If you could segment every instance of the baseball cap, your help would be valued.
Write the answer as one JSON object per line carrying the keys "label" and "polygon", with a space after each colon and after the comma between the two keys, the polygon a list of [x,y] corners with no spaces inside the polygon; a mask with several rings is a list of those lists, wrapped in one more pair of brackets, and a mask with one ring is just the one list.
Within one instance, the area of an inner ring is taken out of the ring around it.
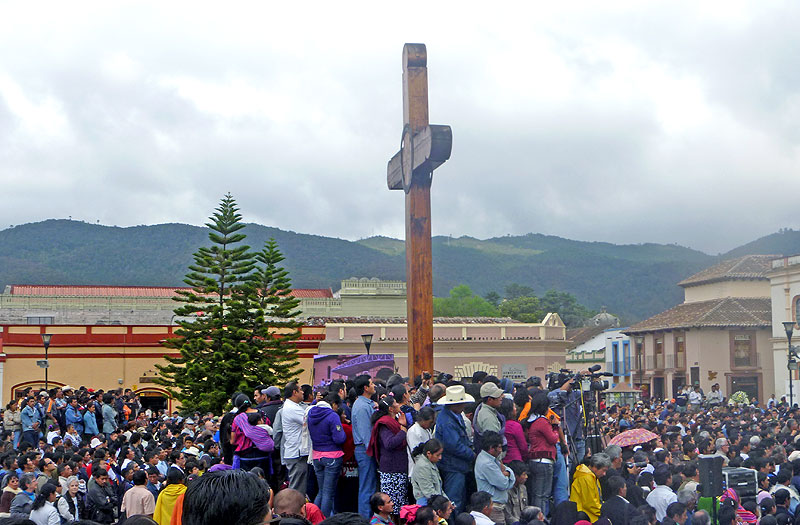
{"label": "baseball cap", "polygon": [[495,384],[491,382],[487,382],[482,385],[480,389],[480,396],[483,398],[489,397],[494,398],[502,397],[504,395],[504,391]]}
{"label": "baseball cap", "polygon": [[281,394],[279,387],[275,386],[271,386],[261,392],[269,397],[279,397]]}

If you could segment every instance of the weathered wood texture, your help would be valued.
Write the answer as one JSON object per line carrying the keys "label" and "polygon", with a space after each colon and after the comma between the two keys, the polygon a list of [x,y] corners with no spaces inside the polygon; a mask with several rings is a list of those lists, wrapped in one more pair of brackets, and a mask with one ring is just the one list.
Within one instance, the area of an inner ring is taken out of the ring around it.
{"label": "weathered wood texture", "polygon": [[[433,370],[433,314],[430,179],[414,173],[410,190],[406,195],[406,262],[409,363],[409,373],[411,377],[422,372]],[[403,91],[404,123],[410,126],[413,135],[429,126],[427,70],[427,54],[424,44],[405,44],[403,54]]]}
{"label": "weathered wood texture", "polygon": [[425,44],[405,44],[403,52],[403,96],[404,130],[401,149],[389,162],[387,169],[387,183],[390,189],[404,189],[406,193],[406,268],[408,316],[408,351],[409,373],[412,377],[425,371],[433,371],[433,316],[430,189],[433,170],[449,158],[452,144],[452,132],[448,126],[430,126],[428,111],[427,58]]}

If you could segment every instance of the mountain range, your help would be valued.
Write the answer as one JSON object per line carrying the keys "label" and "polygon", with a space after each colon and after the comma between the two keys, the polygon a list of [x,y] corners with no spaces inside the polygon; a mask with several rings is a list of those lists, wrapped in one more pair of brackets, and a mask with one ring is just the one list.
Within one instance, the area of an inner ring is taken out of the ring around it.
{"label": "mountain range", "polygon": [[[800,254],[800,231],[782,230],[716,256],[677,245],[650,244],[616,245],[611,243],[578,241],[540,234],[500,237],[482,240],[470,237],[433,237],[434,295],[443,296],[456,285],[466,284],[481,296],[494,290],[502,295],[507,284],[516,283],[532,287],[539,296],[550,289],[573,293],[581,303],[595,310],[603,306],[629,324],[641,320],[683,301],[683,292],[675,283],[719,261],[747,254]],[[197,248],[208,244],[207,228],[181,224],[168,224],[128,227],[110,227],[69,220],[51,220],[21,225],[0,231],[0,291],[7,284],[82,284],[179,286]],[[398,280],[405,279],[404,241],[385,237],[375,237],[353,241],[287,231],[250,223],[243,231],[247,236],[247,244],[258,250],[268,238],[275,238],[286,257],[285,264],[296,288],[338,288],[341,280],[350,277],[374,277]]]}

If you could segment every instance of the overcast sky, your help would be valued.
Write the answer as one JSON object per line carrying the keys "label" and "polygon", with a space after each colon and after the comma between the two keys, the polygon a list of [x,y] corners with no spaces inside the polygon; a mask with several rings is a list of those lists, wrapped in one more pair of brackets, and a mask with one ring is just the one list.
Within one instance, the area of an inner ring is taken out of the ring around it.
{"label": "overcast sky", "polygon": [[0,9],[0,227],[66,216],[101,224],[128,225],[180,222],[202,224],[226,191],[235,195],[246,220],[296,231],[353,239],[380,234],[404,238],[404,192],[386,189],[386,162],[398,150],[402,128],[401,58],[403,42],[427,43],[431,123],[452,125],[454,137],[452,159],[435,172],[432,193],[434,234],[485,237],[536,232],[583,240],[677,243],[715,254],[783,227],[800,227],[796,196],[800,190],[800,68],[798,64],[800,3],[792,2],[591,2],[563,7],[564,2],[478,3],[453,2],[387,3],[287,2],[167,2],[5,2]]}

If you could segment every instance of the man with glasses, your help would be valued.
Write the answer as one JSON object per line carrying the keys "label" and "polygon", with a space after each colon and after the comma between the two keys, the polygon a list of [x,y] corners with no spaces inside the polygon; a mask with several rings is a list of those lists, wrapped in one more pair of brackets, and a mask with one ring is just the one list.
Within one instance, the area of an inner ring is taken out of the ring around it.
{"label": "man with glasses", "polygon": [[54,483],[55,478],[54,474],[57,468],[56,463],[50,458],[46,457],[39,461],[38,467],[41,472],[37,479],[36,495],[40,493],[43,486],[49,482]]}

